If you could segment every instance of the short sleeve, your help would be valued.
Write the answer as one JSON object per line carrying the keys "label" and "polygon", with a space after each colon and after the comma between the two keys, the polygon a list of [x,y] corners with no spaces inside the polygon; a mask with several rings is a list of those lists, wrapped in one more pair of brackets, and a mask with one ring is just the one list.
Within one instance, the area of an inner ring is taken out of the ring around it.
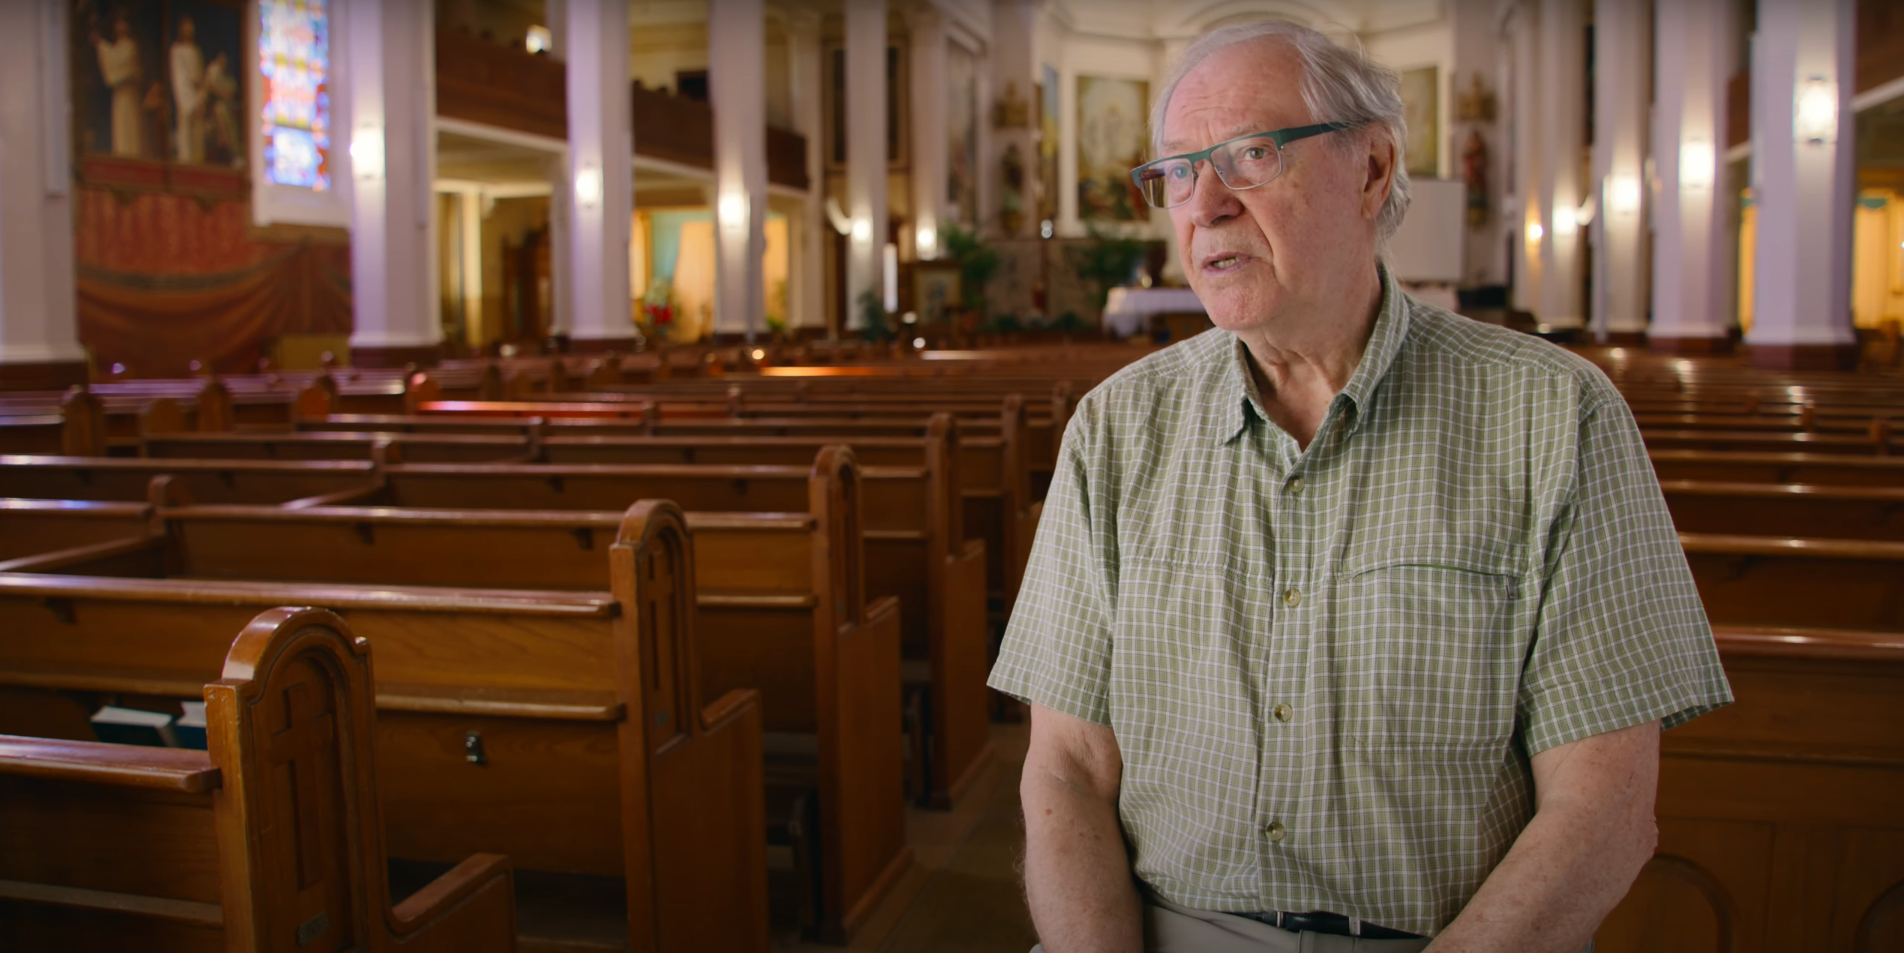
{"label": "short sleeve", "polygon": [[1732,701],[1704,610],[1638,429],[1626,406],[1603,380],[1583,400],[1571,491],[1548,532],[1542,602],[1518,700],[1519,719],[1529,754],[1579,739],[1657,719],[1668,729]]}
{"label": "short sleeve", "polygon": [[1081,403],[1067,427],[1023,582],[988,683],[993,689],[1099,724],[1110,724],[1109,687],[1114,609],[1115,522],[1108,511],[1105,468],[1093,463],[1092,414],[1088,401]]}

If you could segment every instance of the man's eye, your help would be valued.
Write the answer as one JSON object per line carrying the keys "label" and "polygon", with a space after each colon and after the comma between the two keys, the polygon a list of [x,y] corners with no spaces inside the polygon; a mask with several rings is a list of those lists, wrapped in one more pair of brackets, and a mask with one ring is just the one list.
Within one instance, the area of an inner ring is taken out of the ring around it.
{"label": "man's eye", "polygon": [[1254,146],[1245,148],[1243,155],[1244,161],[1261,161],[1267,158],[1268,154],[1267,148],[1259,146]]}
{"label": "man's eye", "polygon": [[1187,179],[1191,173],[1187,166],[1179,165],[1171,167],[1167,170],[1167,174],[1170,178],[1180,181]]}

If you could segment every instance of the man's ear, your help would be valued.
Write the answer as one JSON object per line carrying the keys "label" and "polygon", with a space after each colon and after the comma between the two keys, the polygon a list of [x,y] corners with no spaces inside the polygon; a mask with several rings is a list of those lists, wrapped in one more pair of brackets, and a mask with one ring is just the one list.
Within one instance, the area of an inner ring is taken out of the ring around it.
{"label": "man's ear", "polygon": [[1383,131],[1367,136],[1366,145],[1366,175],[1362,193],[1362,214],[1365,219],[1374,219],[1383,207],[1392,188],[1397,168],[1397,148],[1390,136]]}

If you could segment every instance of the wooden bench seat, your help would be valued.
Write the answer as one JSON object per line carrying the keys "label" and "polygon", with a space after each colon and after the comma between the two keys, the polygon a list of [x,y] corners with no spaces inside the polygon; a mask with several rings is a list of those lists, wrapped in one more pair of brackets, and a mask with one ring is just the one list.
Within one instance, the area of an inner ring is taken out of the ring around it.
{"label": "wooden bench seat", "polygon": [[1649,455],[1658,479],[1822,485],[1904,486],[1904,457],[1872,456],[1846,454],[1650,449]]}
{"label": "wooden bench seat", "polygon": [[1716,625],[1785,626],[1891,632],[1904,631],[1904,542],[1681,533],[1680,538],[1709,619]]}
{"label": "wooden bench seat", "polygon": [[[455,533],[416,515],[308,513],[265,507],[182,508],[167,513],[166,535],[53,554],[0,573],[0,672],[15,687],[166,695],[216,669],[228,631],[261,608],[287,601],[333,608],[377,648],[378,757],[390,855],[412,861],[453,862],[474,849],[507,853],[519,868],[622,879],[630,942],[660,950],[765,949],[767,938],[760,701],[753,691],[707,692],[703,648],[694,631],[693,541],[673,504],[642,502],[622,514],[471,518]],[[565,578],[547,564],[559,558],[571,571]]]}
{"label": "wooden bench seat", "polygon": [[134,949],[196,950],[359,949],[374,951],[514,951],[513,879],[506,857],[477,853],[402,903],[390,905],[373,741],[377,719],[370,703],[370,647],[330,611],[273,608],[252,619],[223,657],[221,680],[199,687],[206,705],[207,752],[0,735],[0,929],[10,948],[115,951]]}
{"label": "wooden bench seat", "polygon": [[169,476],[173,492],[192,502],[215,503],[278,504],[362,487],[373,479],[375,468],[369,461],[314,461],[162,460],[112,457],[0,456],[0,497],[64,500],[130,502],[148,500],[153,477]]}
{"label": "wooden bench seat", "polygon": [[[596,459],[622,454],[645,460],[753,460],[756,465],[682,464],[392,465],[381,471],[382,488],[361,503],[418,507],[612,510],[641,497],[669,497],[689,509],[698,533],[712,532],[705,518],[715,512],[767,511],[817,513],[832,481],[851,479],[859,502],[869,597],[900,599],[904,656],[921,667],[910,683],[923,691],[925,750],[913,761],[925,769],[917,784],[921,800],[948,808],[985,765],[988,747],[986,676],[989,644],[984,615],[984,545],[959,538],[955,424],[941,417],[924,439],[887,438],[867,451],[898,466],[868,466],[844,477],[827,475],[834,452],[825,444],[797,438],[726,439],[716,444],[684,438],[588,438],[588,442],[544,444],[556,454],[575,448]],[[763,465],[768,460],[802,465]]]}
{"label": "wooden bench seat", "polygon": [[1881,442],[1874,440],[1870,434],[1801,432],[1731,431],[1711,429],[1685,430],[1642,430],[1642,437],[1648,449],[1674,449],[1722,451],[1799,452],[1814,453],[1891,455],[1904,449],[1897,435],[1891,435]]}
{"label": "wooden bench seat", "polygon": [[424,462],[477,462],[527,460],[535,451],[529,436],[514,434],[448,434],[363,431],[337,432],[259,433],[147,434],[141,441],[142,457],[163,459],[326,460],[369,460],[379,442],[397,447],[405,460]]}
{"label": "wooden bench seat", "polygon": [[1677,480],[1661,480],[1661,488],[1677,529],[1682,532],[1784,537],[1904,541],[1904,486],[1847,486]]}
{"label": "wooden bench seat", "polygon": [[40,553],[134,536],[147,531],[154,510],[146,503],[0,498],[0,562]]}

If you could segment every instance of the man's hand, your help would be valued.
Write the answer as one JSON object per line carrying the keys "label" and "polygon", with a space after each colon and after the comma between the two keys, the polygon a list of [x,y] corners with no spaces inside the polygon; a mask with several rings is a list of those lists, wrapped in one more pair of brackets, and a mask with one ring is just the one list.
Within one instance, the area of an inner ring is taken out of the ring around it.
{"label": "man's hand", "polygon": [[1031,706],[1031,739],[1020,783],[1026,830],[1025,879],[1028,903],[1037,932],[1047,953],[1140,953],[1142,946],[1142,912],[1116,807],[1123,761],[1112,729],[1035,704]]}
{"label": "man's hand", "polygon": [[1532,768],[1536,789],[1536,815],[1458,918],[1427,948],[1432,953],[1488,953],[1492,951],[1575,953],[1585,947],[1600,923],[1624,896],[1655,849],[1657,833],[1654,810],[1659,765],[1660,725],[1655,721],[1562,744],[1532,756]]}

